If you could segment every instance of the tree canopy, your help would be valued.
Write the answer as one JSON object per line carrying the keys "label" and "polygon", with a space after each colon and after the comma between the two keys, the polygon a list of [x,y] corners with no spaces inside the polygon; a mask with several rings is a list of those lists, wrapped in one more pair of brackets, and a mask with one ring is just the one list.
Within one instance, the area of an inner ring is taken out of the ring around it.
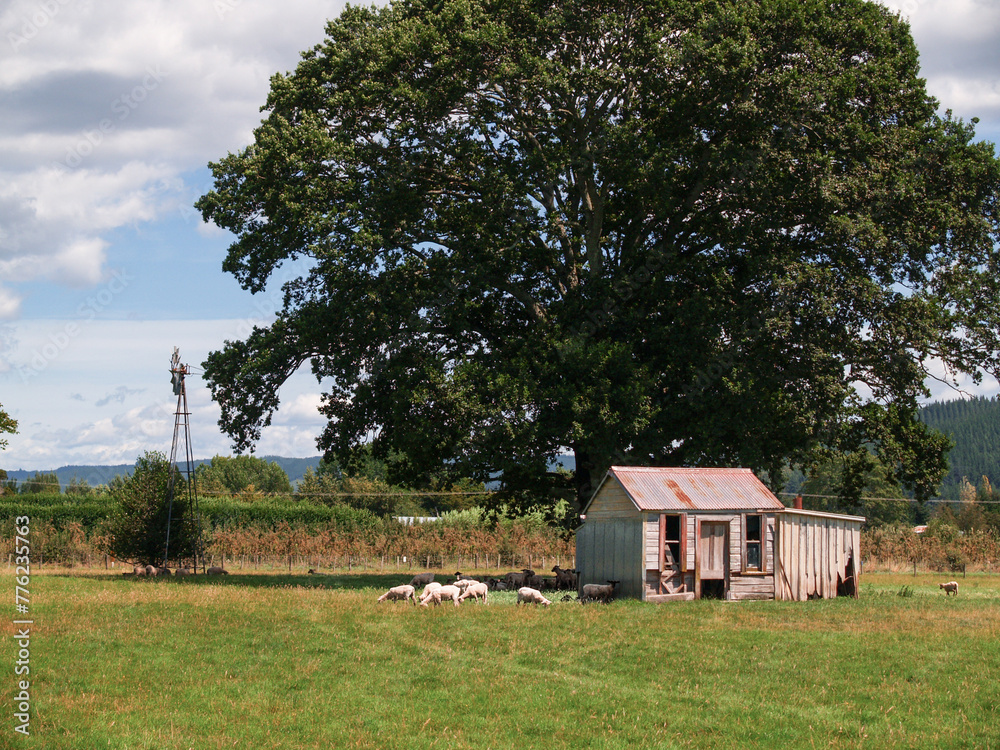
{"label": "tree canopy", "polygon": [[232,457],[214,456],[208,464],[200,464],[197,468],[195,474],[200,491],[207,493],[233,493],[254,492],[272,494],[282,493],[291,494],[292,488],[287,473],[275,462],[251,456],[240,456]]}
{"label": "tree canopy", "polygon": [[370,439],[377,457],[398,456],[388,481],[414,483],[445,473],[486,482],[499,475],[508,492],[550,490],[552,457],[566,449],[575,453],[575,491],[585,499],[611,463],[748,466],[776,481],[784,465],[810,466],[823,457],[873,451],[903,485],[926,497],[944,472],[947,441],[914,418],[932,357],[953,373],[996,374],[998,363],[997,162],[992,145],[975,142],[974,125],[940,113],[919,76],[918,55],[907,25],[887,8],[864,0],[656,0],[650,1],[404,0],[379,8],[348,7],[291,74],[275,76],[253,144],[211,165],[216,184],[197,204],[205,218],[237,235],[223,266],[250,292],[262,291],[281,264],[304,259],[307,269],[284,283],[284,304],[275,321],[209,355],[203,367],[236,450],[252,448],[279,403],[279,385],[307,361],[324,386],[322,450],[345,461]]}
{"label": "tree canopy", "polygon": [[193,557],[196,551],[199,532],[185,492],[175,491],[171,508],[170,500],[171,471],[174,472],[174,487],[184,487],[185,479],[161,452],[149,451],[137,458],[134,471],[131,475],[114,477],[108,486],[112,503],[106,545],[107,551],[119,558],[136,563],[162,565],[168,552],[168,528],[170,561]]}
{"label": "tree canopy", "polygon": [[[4,411],[2,404],[0,404],[0,435],[5,433],[10,434],[17,434],[18,423]],[[8,440],[0,436],[0,450],[5,449],[8,444]]]}
{"label": "tree canopy", "polygon": [[57,474],[53,472],[47,472],[35,471],[34,476],[21,482],[20,489],[20,494],[62,494],[61,485]]}

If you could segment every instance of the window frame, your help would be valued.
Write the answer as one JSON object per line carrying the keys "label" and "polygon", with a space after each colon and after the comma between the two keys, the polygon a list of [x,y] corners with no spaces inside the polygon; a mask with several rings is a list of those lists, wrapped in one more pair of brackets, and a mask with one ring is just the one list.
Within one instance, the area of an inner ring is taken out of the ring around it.
{"label": "window frame", "polygon": [[[767,566],[767,550],[766,546],[767,534],[767,516],[763,513],[750,512],[742,514],[741,565],[741,573],[755,575],[765,575],[769,573]],[[748,549],[755,545],[759,547],[760,568],[751,568],[748,564]],[[756,540],[749,540],[748,535],[749,521],[751,517],[759,518],[759,528],[760,538]]]}
{"label": "window frame", "polygon": [[[687,572],[687,513],[660,513],[658,519],[659,530],[658,539],[658,546],[659,568],[661,572],[665,570],[666,560],[666,544],[677,545],[678,555],[673,555],[676,559],[678,572]],[[679,539],[667,539],[667,517],[678,519],[678,527]]]}

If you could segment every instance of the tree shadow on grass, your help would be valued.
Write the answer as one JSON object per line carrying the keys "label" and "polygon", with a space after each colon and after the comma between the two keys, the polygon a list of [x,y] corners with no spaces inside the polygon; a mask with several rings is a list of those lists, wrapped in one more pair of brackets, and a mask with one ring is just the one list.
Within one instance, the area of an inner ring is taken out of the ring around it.
{"label": "tree shadow on grass", "polygon": [[[360,573],[328,574],[248,573],[230,572],[230,575],[207,575],[201,574],[183,577],[156,577],[152,578],[125,576],[121,574],[102,574],[88,577],[98,580],[125,581],[138,585],[221,586],[242,586],[258,588],[281,588],[296,587],[339,590],[386,589],[410,582],[413,573]],[[440,581],[446,576],[436,576]]]}

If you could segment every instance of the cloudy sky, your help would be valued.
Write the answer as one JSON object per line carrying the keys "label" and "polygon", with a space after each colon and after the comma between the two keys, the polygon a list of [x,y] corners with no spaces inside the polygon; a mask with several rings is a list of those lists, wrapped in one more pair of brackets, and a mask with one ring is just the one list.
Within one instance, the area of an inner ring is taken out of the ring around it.
{"label": "cloudy sky", "polygon": [[[130,463],[145,450],[169,452],[175,404],[169,385],[169,359],[176,345],[183,361],[196,366],[226,340],[243,337],[254,324],[269,322],[281,299],[274,289],[252,297],[220,270],[231,236],[202,222],[191,204],[212,185],[206,164],[250,143],[273,73],[293,70],[301,52],[322,41],[325,20],[339,14],[343,2],[243,0],[104,0],[0,0],[0,402],[21,427],[0,456],[0,469],[53,469],[65,464]],[[1000,143],[1000,4],[993,0],[885,0],[910,19],[930,92],[961,118],[980,117],[977,131],[983,139]],[[258,447],[258,454],[316,455],[314,440],[323,423],[316,411],[320,388],[309,375],[293,377],[282,392],[282,407]],[[217,431],[218,411],[197,375],[189,380],[193,448],[198,458],[230,453],[228,440]]]}

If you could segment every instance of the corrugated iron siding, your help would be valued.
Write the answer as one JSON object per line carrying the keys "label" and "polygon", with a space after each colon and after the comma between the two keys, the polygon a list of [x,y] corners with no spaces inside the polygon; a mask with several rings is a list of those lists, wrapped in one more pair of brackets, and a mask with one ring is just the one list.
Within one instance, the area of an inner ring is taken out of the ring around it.
{"label": "corrugated iron siding", "polygon": [[620,581],[617,596],[625,598],[643,598],[643,580],[645,573],[643,561],[643,544],[644,524],[641,518],[598,521],[589,520],[577,529],[576,552],[577,567],[580,571],[579,588],[588,583],[604,584],[609,580]]}
{"label": "corrugated iron siding", "polygon": [[644,511],[737,510],[765,510],[784,509],[783,505],[749,469],[737,468],[677,468],[616,466],[610,468],[609,475],[617,478],[639,508]]}

